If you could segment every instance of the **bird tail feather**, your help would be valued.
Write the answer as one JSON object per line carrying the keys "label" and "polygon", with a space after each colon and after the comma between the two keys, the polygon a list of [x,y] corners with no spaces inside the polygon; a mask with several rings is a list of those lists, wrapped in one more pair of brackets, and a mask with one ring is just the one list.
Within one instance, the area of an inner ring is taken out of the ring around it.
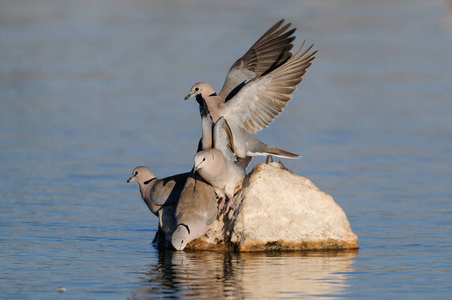
{"label": "bird tail feather", "polygon": [[300,158],[301,156],[297,154],[292,153],[284,150],[280,149],[267,145],[265,146],[263,150],[265,151],[266,155],[271,155],[279,157],[294,159]]}

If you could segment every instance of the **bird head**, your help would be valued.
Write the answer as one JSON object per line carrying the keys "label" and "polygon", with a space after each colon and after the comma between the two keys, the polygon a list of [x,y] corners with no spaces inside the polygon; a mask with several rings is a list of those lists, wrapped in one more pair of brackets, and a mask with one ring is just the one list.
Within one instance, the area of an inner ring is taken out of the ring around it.
{"label": "bird head", "polygon": [[212,149],[208,149],[197,153],[194,157],[194,170],[197,171],[203,167],[207,165],[209,165],[210,162],[214,160],[215,157],[213,151],[210,150]]}
{"label": "bird head", "polygon": [[138,167],[137,167],[133,170],[132,175],[127,181],[127,183],[134,181],[139,182],[137,183],[142,183],[146,182],[155,178],[155,176],[149,168],[144,166],[140,166]]}
{"label": "bird head", "polygon": [[181,223],[174,232],[172,236],[172,243],[173,247],[177,250],[183,250],[186,246],[189,240],[190,230],[188,225]]}
{"label": "bird head", "polygon": [[212,95],[216,95],[215,91],[210,84],[202,82],[197,82],[199,83],[194,84],[191,89],[189,93],[184,99],[185,100],[190,99],[188,98],[196,97],[199,95],[203,96],[205,98]]}

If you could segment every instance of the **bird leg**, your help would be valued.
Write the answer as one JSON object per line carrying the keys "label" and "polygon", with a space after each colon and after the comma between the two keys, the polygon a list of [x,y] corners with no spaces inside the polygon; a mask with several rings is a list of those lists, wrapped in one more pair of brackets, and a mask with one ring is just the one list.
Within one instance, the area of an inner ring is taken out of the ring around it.
{"label": "bird leg", "polygon": [[220,216],[223,211],[224,205],[225,204],[224,197],[221,197],[220,199],[219,197],[218,208],[217,216]]}
{"label": "bird leg", "polygon": [[223,212],[224,213],[228,212],[228,211],[232,204],[233,198],[234,197],[227,197],[227,200],[226,207]]}

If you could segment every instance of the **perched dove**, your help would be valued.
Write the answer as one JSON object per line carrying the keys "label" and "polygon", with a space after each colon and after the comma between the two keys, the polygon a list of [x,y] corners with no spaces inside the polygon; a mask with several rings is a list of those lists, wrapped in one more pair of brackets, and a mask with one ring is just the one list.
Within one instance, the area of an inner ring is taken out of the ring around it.
{"label": "perched dove", "polygon": [[158,212],[162,205],[176,204],[179,199],[183,187],[190,173],[183,173],[158,180],[156,177],[148,167],[140,166],[134,169],[131,177],[127,181],[127,183],[135,181],[139,184],[141,196],[151,212],[158,216]]}
{"label": "perched dove", "polygon": [[[245,168],[236,165],[236,158],[228,147],[228,137],[224,127],[227,126],[226,120],[222,117],[217,120],[214,126],[213,135],[213,147],[199,152],[194,156],[194,170],[198,172],[206,181],[212,185],[216,193],[219,198],[226,198],[228,203],[233,198],[235,189],[243,179],[246,174]],[[210,115],[206,116],[210,119]]]}
{"label": "perched dove", "polygon": [[202,178],[196,173],[196,172],[192,172],[188,178],[182,191],[177,205],[176,212],[177,227],[173,234],[171,243],[176,250],[183,250],[189,242],[201,236],[207,232],[212,224],[216,220],[217,212],[217,204],[215,194],[213,188]]}
{"label": "perched dove", "polygon": [[195,164],[194,169],[208,182],[212,185],[220,201],[218,208],[218,214],[223,210],[226,196],[228,207],[233,197],[234,190],[246,174],[246,169],[251,161],[252,157],[240,158],[236,158],[231,151],[234,147],[234,141],[229,126],[224,118],[220,118],[214,126],[206,104],[201,98],[202,134],[202,139],[203,151],[199,150],[194,159]]}
{"label": "perched dove", "polygon": [[[265,49],[266,43],[262,44],[261,40],[266,38],[267,32],[248,52],[233,65],[229,71],[222,89],[218,95],[208,83],[199,82],[194,85],[185,99],[195,97],[201,107],[202,99],[206,102],[211,116],[215,123],[222,116],[226,119],[230,127],[235,142],[233,151],[236,156],[241,157],[261,155],[271,155],[290,158],[298,158],[298,155],[269,146],[250,135],[268,127],[284,108],[292,97],[292,95],[315,56],[316,51],[308,53],[311,49],[312,45],[302,52],[303,43],[299,50],[293,57],[291,52],[281,52],[287,59],[275,61],[273,66],[260,74],[252,72],[247,59],[249,52],[257,51],[255,47],[260,50]],[[252,78],[243,74],[258,74]]]}

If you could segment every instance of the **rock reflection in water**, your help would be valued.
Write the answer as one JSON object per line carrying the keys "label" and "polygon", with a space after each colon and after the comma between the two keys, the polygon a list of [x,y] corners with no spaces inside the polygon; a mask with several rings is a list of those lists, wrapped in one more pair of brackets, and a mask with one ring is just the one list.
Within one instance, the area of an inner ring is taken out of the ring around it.
{"label": "rock reflection in water", "polygon": [[272,298],[297,297],[310,295],[315,296],[340,294],[347,285],[347,273],[353,272],[352,265],[359,250],[328,252],[294,252],[272,253],[231,253],[163,251],[159,253],[158,265],[150,267],[143,278],[142,287],[132,295],[132,299],[141,299],[152,295],[193,297],[198,298],[246,298],[250,297],[263,298]]}

